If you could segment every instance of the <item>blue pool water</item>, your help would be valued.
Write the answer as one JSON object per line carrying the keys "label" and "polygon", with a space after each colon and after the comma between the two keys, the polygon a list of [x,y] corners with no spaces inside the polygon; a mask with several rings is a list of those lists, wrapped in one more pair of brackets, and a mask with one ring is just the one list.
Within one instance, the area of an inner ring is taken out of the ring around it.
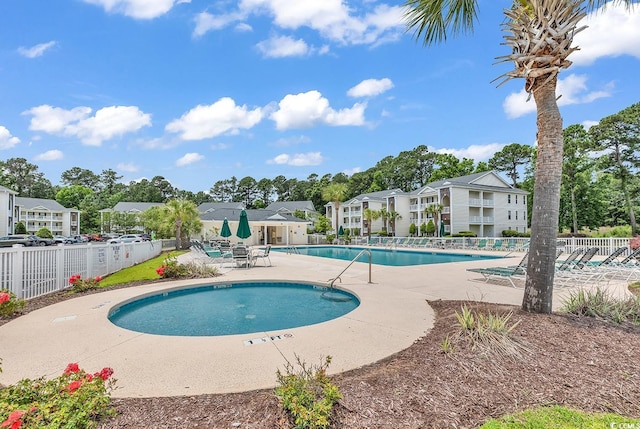
{"label": "blue pool water", "polygon": [[359,300],[354,295],[335,289],[328,294],[325,287],[301,283],[275,282],[246,282],[185,288],[152,295],[116,307],[110,311],[109,320],[117,326],[134,331],[152,334],[176,336],[216,336],[271,331],[310,325],[330,320],[347,314],[359,305]]}
{"label": "blue pool water", "polygon": [[[402,266],[456,262],[464,262],[500,258],[500,256],[491,256],[467,254],[456,254],[440,252],[420,251],[413,251],[394,249],[382,249],[368,248],[372,254],[372,263],[375,264],[391,266]],[[296,246],[296,250],[299,254],[352,261],[364,248],[344,246],[311,246],[301,247]],[[368,256],[365,252],[358,260],[360,262],[368,262]],[[272,248],[273,251],[288,252],[287,248]]]}

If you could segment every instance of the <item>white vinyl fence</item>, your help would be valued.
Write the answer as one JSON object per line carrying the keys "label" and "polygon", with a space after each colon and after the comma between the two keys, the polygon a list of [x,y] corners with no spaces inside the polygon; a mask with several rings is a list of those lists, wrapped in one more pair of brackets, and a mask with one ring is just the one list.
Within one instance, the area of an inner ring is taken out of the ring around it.
{"label": "white vinyl fence", "polygon": [[10,290],[20,298],[29,299],[64,289],[69,287],[69,278],[73,275],[79,275],[83,278],[93,278],[97,276],[104,276],[145,261],[159,255],[162,250],[162,241],[151,241],[139,243],[119,243],[115,244],[97,243],[92,243],[84,245],[66,245],[42,247],[29,247],[17,246],[0,250],[0,289]]}

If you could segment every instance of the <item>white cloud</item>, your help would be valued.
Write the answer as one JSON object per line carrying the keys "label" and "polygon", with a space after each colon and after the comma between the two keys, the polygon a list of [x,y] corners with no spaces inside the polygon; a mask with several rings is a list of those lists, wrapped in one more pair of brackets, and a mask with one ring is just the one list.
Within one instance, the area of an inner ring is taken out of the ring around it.
{"label": "white cloud", "polygon": [[320,165],[324,160],[320,152],[311,152],[307,153],[300,153],[291,155],[287,154],[281,154],[272,159],[267,161],[268,164],[274,164],[296,166],[313,166]]}
{"label": "white cloud", "polygon": [[586,130],[588,131],[592,126],[599,124],[599,121],[587,120],[586,120],[581,123],[585,129]]}
{"label": "white cloud", "polygon": [[43,131],[50,134],[60,134],[66,136],[71,136],[79,138],[83,144],[93,146],[100,146],[102,142],[129,133],[138,131],[142,127],[151,125],[151,115],[143,112],[135,106],[110,106],[97,110],[94,116],[89,116],[92,112],[91,108],[82,106],[69,110],[42,104],[23,113],[33,116],[31,120],[29,129],[33,131]]}
{"label": "white cloud", "polygon": [[494,143],[483,145],[474,145],[461,149],[443,148],[439,150],[429,146],[429,150],[437,153],[446,154],[451,154],[460,159],[465,158],[473,159],[476,161],[486,161],[495,155],[495,153],[503,149],[506,144]]}
{"label": "white cloud", "polygon": [[262,120],[263,114],[261,107],[249,111],[246,105],[236,106],[234,99],[225,97],[210,105],[199,105],[193,108],[178,119],[172,121],[165,128],[166,131],[174,133],[180,133],[180,138],[184,140],[200,140],[213,137],[227,133],[237,134],[240,129],[250,129]]}
{"label": "white cloud", "polygon": [[106,12],[111,13],[118,13],[136,19],[152,19],[168,13],[176,4],[186,3],[190,3],[190,0],[82,0],[86,3],[97,5],[103,7]]}
{"label": "white cloud", "polygon": [[300,56],[305,56],[311,52],[311,48],[301,39],[296,40],[288,36],[277,36],[261,42],[256,45],[258,49],[263,55],[264,57],[271,58],[276,58]]}
{"label": "white cloud", "polygon": [[139,166],[136,165],[132,163],[118,163],[116,167],[118,171],[129,172],[135,172],[139,171]]}
{"label": "white cloud", "polygon": [[351,108],[347,108],[337,111],[330,107],[328,100],[317,91],[313,90],[305,93],[300,93],[295,95],[289,94],[284,97],[278,104],[278,109],[270,115],[270,119],[276,122],[276,128],[279,130],[310,127],[319,123],[334,126],[345,126],[350,125],[357,126],[365,124],[364,115],[366,103],[357,103]]}
{"label": "white cloud", "polygon": [[360,97],[370,97],[379,95],[389,90],[394,87],[394,86],[391,80],[387,78],[381,79],[368,79],[364,80],[355,86],[351,88],[346,92],[348,96],[357,98]]}
{"label": "white cloud", "polygon": [[288,147],[306,143],[308,143],[312,140],[309,137],[302,135],[298,136],[290,136],[285,138],[281,138],[271,144],[272,146],[279,147]]}
{"label": "white cloud", "polygon": [[[582,75],[570,74],[564,79],[559,79],[556,94],[561,97],[558,100],[558,105],[584,104],[589,103],[597,99],[611,96],[615,85],[611,82],[607,84],[602,88],[598,90],[590,91],[587,85],[587,75]],[[536,111],[536,105],[533,97],[527,102],[528,95],[523,88],[520,92],[508,95],[503,103],[503,108],[508,118],[516,118]]]}
{"label": "white cloud", "polygon": [[348,176],[352,176],[354,174],[362,171],[361,168],[362,167],[354,167],[354,168],[343,170],[342,172]]}
{"label": "white cloud", "polygon": [[4,126],[0,126],[0,150],[8,149],[12,148],[20,143],[20,139],[16,137],[11,135],[10,131]]}
{"label": "white cloud", "polygon": [[640,59],[640,7],[636,4],[634,8],[628,10],[624,4],[608,5],[588,15],[579,25],[589,26],[575,36],[573,44],[581,49],[569,55],[569,59],[577,65],[588,65],[603,57],[615,57],[623,55],[629,55]]}
{"label": "white cloud", "polygon": [[224,143],[214,143],[216,144],[212,144],[210,148],[215,151],[220,150],[225,150],[231,147],[229,146],[231,145]]}
{"label": "white cloud", "polygon": [[215,15],[205,12],[197,16],[194,36],[198,37],[212,30],[220,30],[235,22],[247,20],[252,15],[266,15],[273,18],[274,24],[281,29],[294,30],[304,27],[317,31],[322,37],[336,43],[345,45],[362,44],[376,45],[399,39],[406,29],[402,19],[404,9],[399,6],[375,5],[371,2],[364,2],[357,8],[341,0],[306,1],[294,0],[241,0],[237,12]]}
{"label": "white cloud", "polygon": [[186,153],[183,157],[179,158],[176,162],[176,166],[180,167],[192,164],[201,160],[204,159],[204,156],[200,154],[196,153]]}
{"label": "white cloud", "polygon": [[18,53],[23,56],[29,58],[35,58],[40,56],[44,54],[48,50],[56,45],[58,43],[55,41],[51,41],[46,43],[38,44],[30,48],[20,47],[18,49]]}
{"label": "white cloud", "polygon": [[34,158],[35,161],[51,161],[63,159],[64,156],[62,151],[58,150],[50,150],[40,154],[36,155]]}

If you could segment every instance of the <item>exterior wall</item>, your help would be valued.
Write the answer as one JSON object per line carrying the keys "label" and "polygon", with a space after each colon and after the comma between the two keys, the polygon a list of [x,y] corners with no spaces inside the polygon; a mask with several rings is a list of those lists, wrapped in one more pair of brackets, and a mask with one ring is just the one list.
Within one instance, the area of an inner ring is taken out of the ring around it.
{"label": "exterior wall", "polygon": [[18,216],[16,223],[19,221],[24,223],[28,232],[34,234],[43,227],[49,229],[53,235],[75,235],[79,233],[79,212],[74,210],[64,211],[55,211],[47,209],[43,207],[30,209],[19,207]]}
{"label": "exterior wall", "polygon": [[[501,193],[496,196],[496,214],[500,217],[499,227],[496,231],[496,234],[500,234],[504,230],[512,229],[521,232],[527,231],[527,213],[526,196],[521,194],[509,193]],[[511,219],[509,219],[509,212],[511,212]]]}
{"label": "exterior wall", "polygon": [[395,221],[394,235],[399,236],[405,236],[405,237],[409,235],[409,227],[411,223],[410,210],[410,197],[406,195],[392,197],[394,198],[394,210],[400,214],[402,218]]}
{"label": "exterior wall", "polygon": [[14,206],[15,196],[10,192],[6,192],[0,191],[0,236],[4,236],[12,234],[14,231],[13,225],[14,213]]}
{"label": "exterior wall", "polygon": [[[232,232],[232,236],[227,238],[231,243],[236,243],[240,241],[250,246],[267,244],[278,245],[308,245],[307,224],[303,222],[284,222],[280,221],[268,222],[250,222],[250,226],[252,234],[249,238],[243,240],[235,236],[235,232],[238,226],[238,221],[229,221],[229,225]],[[225,238],[213,233],[214,228],[218,231],[222,229],[223,220],[202,220],[203,227],[200,233],[200,237],[194,237],[205,241]]]}
{"label": "exterior wall", "polygon": [[469,202],[469,190],[461,188],[452,188],[450,192],[450,202],[451,206],[450,211],[450,226],[449,233],[455,234],[461,231],[469,231],[469,215],[470,211]]}
{"label": "exterior wall", "polygon": [[474,184],[478,185],[482,185],[500,187],[504,187],[505,183],[496,176],[492,174],[488,174],[486,175],[480,179],[474,182]]}

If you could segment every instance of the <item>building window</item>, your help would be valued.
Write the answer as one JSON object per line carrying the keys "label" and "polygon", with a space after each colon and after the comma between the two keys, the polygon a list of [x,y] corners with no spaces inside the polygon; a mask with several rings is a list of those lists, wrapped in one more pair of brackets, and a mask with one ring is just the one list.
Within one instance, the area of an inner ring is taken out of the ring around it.
{"label": "building window", "polygon": [[507,201],[510,205],[511,201],[511,194],[508,194],[507,197]]}
{"label": "building window", "polygon": [[511,212],[509,209],[508,214],[507,218],[508,216],[508,220],[511,220]]}
{"label": "building window", "polygon": [[518,197],[519,196],[515,195],[515,204],[518,204]]}
{"label": "building window", "polygon": [[515,220],[518,220],[518,216],[517,213],[519,212],[515,211]]}

